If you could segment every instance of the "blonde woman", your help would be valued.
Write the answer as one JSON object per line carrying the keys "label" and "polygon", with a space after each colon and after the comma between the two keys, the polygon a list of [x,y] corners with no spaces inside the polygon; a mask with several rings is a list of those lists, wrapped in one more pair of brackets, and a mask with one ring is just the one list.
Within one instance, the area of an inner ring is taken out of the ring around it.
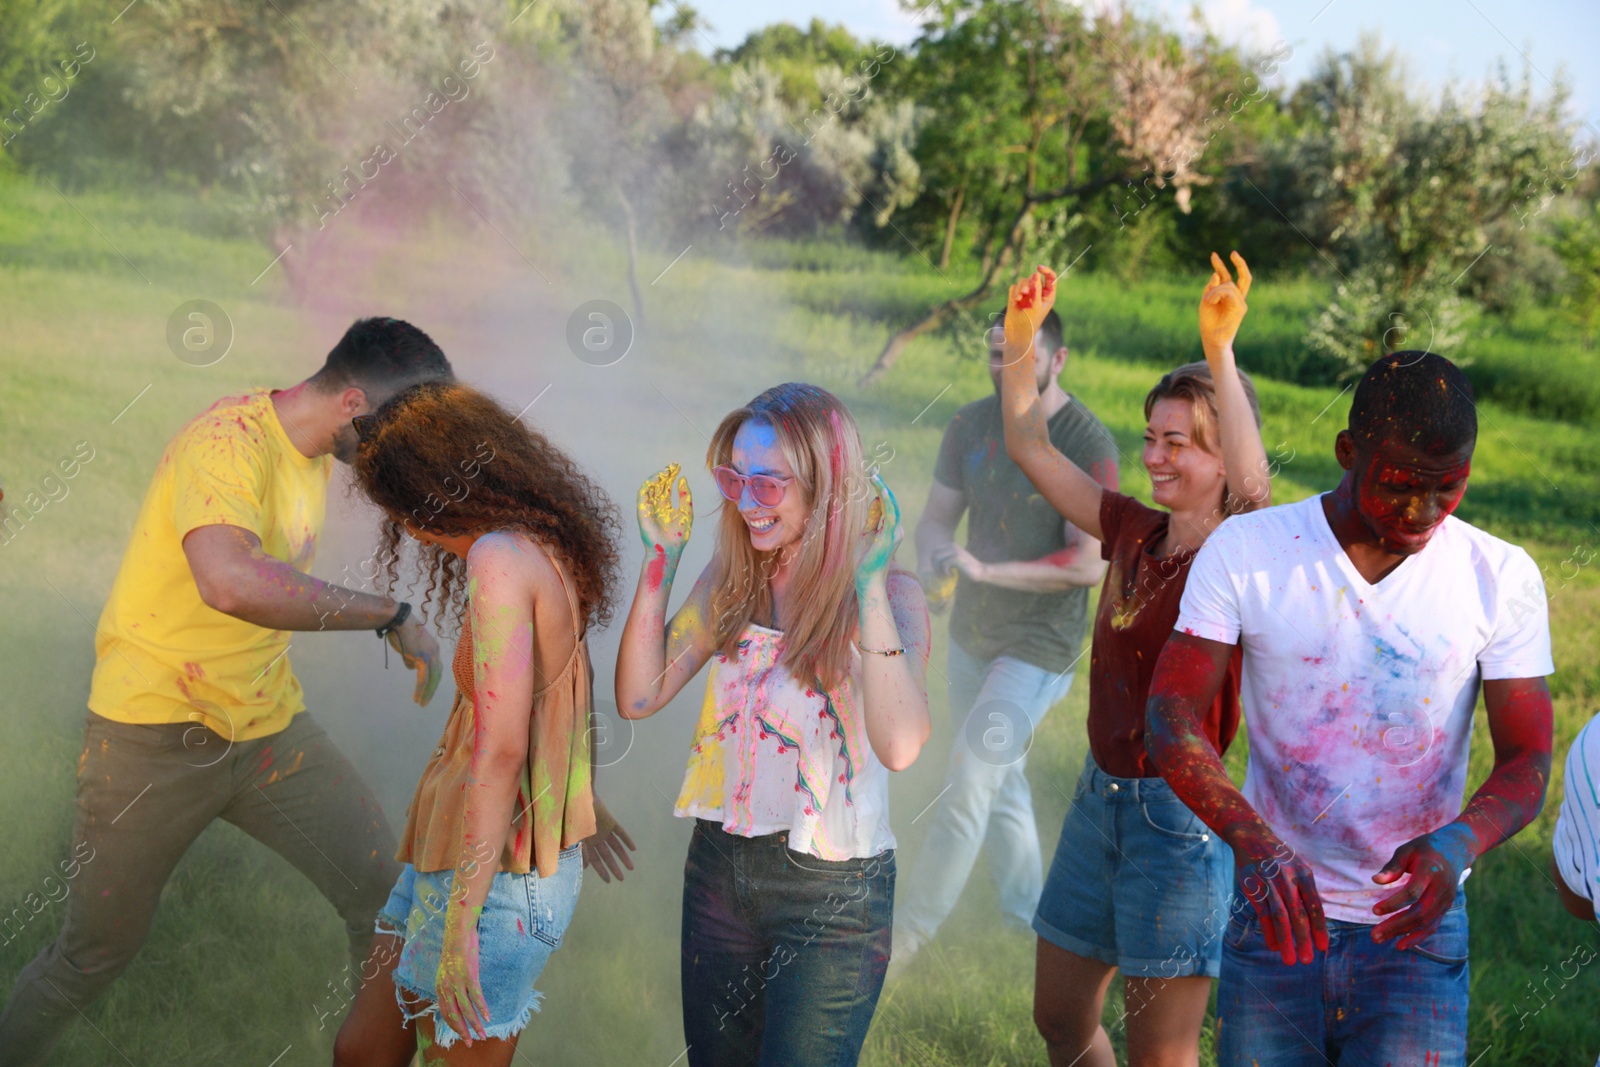
{"label": "blonde woman", "polygon": [[[1087,729],[1090,749],[1034,920],[1037,942],[1035,1020],[1054,1066],[1116,1067],[1110,1040],[1101,1022],[1105,993],[1117,970],[1123,974],[1128,1057],[1131,1066],[1197,1065],[1199,1040],[1214,977],[1218,974],[1233,876],[1232,852],[1174,793],[1145,749],[1145,710],[1154,665],[1175,624],[1192,561],[1212,531],[1230,515],[1270,505],[1270,481],[1253,384],[1237,366],[1232,344],[1244,316],[1252,277],[1243,258],[1233,253],[1237,282],[1217,255],[1198,308],[1204,363],[1190,363],[1165,374],[1146,396],[1143,458],[1156,508],[1103,487],[1053,447],[1047,434],[1035,377],[1033,337],[1053,303],[1056,277],[1047,267],[1012,288],[1006,315],[1002,402],[1007,451],[1043,496],[1066,519],[1100,542],[1108,567],[1094,624]],[[1225,752],[1240,722],[1238,654],[1204,719],[1203,732],[1213,750]]]}
{"label": "blonde woman", "polygon": [[896,847],[887,812],[888,772],[909,767],[930,734],[925,678],[930,636],[926,603],[915,575],[891,563],[902,532],[898,505],[879,475],[867,473],[857,427],[843,402],[816,386],[792,383],[771,388],[721,421],[706,459],[725,499],[714,557],[670,621],[666,610],[677,565],[690,533],[693,504],[675,463],[644,483],[639,496],[639,523],[647,554],[619,650],[615,693],[623,716],[643,719],[664,707],[709,662],[707,688],[675,814],[695,821],[686,867],[682,936],[683,1009],[690,1067],[854,1065],[869,1027],[889,959]]}

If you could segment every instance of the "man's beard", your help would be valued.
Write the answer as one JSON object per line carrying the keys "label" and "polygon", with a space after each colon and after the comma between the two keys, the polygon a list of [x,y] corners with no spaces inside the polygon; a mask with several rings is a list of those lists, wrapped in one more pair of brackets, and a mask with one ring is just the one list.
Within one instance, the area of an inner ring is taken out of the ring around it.
{"label": "man's beard", "polygon": [[353,464],[359,448],[359,439],[353,426],[347,425],[334,432],[332,446],[332,454],[337,461],[349,465]]}

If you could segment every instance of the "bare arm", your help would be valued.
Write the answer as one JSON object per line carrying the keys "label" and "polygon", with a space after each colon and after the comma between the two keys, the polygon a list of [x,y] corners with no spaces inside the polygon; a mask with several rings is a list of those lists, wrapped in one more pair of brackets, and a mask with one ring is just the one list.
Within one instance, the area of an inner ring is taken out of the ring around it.
{"label": "bare arm", "polygon": [[966,509],[966,498],[964,492],[944,485],[935,479],[930,487],[927,503],[915,529],[918,573],[926,578],[935,574],[940,569],[939,558],[956,544],[955,531]]}
{"label": "bare arm", "polygon": [[1011,589],[1033,592],[1062,592],[1075,588],[1097,586],[1103,579],[1108,564],[1101,556],[1101,542],[1079,531],[1070,523],[1064,523],[1066,547],[1035,560],[982,563],[963,549],[949,553],[956,565],[973,580]]}
{"label": "bare arm", "polygon": [[[215,610],[264,628],[293,631],[377,629],[395,616],[399,605],[392,598],[361,592],[315,578],[266,553],[257,534],[236,526],[218,524],[196,527],[181,542],[202,601]],[[438,643],[415,612],[388,637],[409,667],[417,671],[416,703],[429,703],[443,676]]]}
{"label": "bare arm", "polygon": [[1221,758],[1203,731],[1203,718],[1220,690],[1235,646],[1175,632],[1164,647],[1154,669],[1147,707],[1146,749],[1175,794],[1234,849],[1237,881],[1259,915],[1266,947],[1280,951],[1284,964],[1311,962],[1314,948],[1327,951],[1327,931],[1312,871],[1268,826],[1227,775]]}
{"label": "bare arm", "polygon": [[706,663],[712,653],[713,628],[709,621],[710,577],[709,566],[669,624],[666,614],[676,569],[692,528],[692,503],[686,479],[680,477],[675,463],[643,483],[638,500],[639,527],[647,550],[633,601],[621,638],[615,676],[615,694],[620,716],[629,719],[643,719],[662,709]]}
{"label": "bare arm", "polygon": [[1005,320],[1005,362],[1002,369],[1001,402],[1007,452],[1047,501],[1068,521],[1094,539],[1101,540],[1100,513],[1102,486],[1076,465],[1051,444],[1038,388],[1034,342],[1038,326],[1054,302],[1055,274],[1042,266],[1038,274],[1011,288]]}
{"label": "bare arm", "polygon": [[1484,680],[1484,700],[1495,753],[1494,770],[1468,801],[1460,816],[1449,824],[1403,844],[1373,880],[1387,885],[1406,877],[1406,885],[1374,906],[1374,913],[1388,917],[1373,932],[1374,941],[1397,939],[1397,947],[1407,949],[1430,935],[1454,900],[1461,875],[1478,857],[1514,835],[1534,819],[1542,808],[1551,764],[1553,713],[1548,687],[1543,678]]}
{"label": "bare arm", "polygon": [[[862,706],[868,740],[879,760],[892,772],[910,767],[931,733],[926,687],[926,669],[932,630],[921,586],[902,572],[896,572],[891,582],[890,561],[903,533],[899,507],[880,475],[872,476],[883,508],[883,521],[859,562],[856,573],[862,670]],[[904,648],[904,654],[884,656],[881,652]]]}
{"label": "bare arm", "polygon": [[1247,264],[1236,251],[1230,255],[1239,275],[1236,285],[1218,255],[1212,253],[1213,274],[1202,297],[1199,311],[1202,346],[1214,382],[1222,451],[1230,494],[1245,504],[1240,510],[1251,511],[1271,505],[1270,473],[1265,450],[1236,365],[1233,342],[1247,309],[1245,300],[1253,280]]}
{"label": "bare arm", "polygon": [[202,600],[215,610],[265,628],[295,631],[376,629],[393,617],[399,605],[392,598],[365,593],[321,581],[266,553],[256,533],[230,525],[212,525],[195,528],[183,539],[183,547]]}
{"label": "bare arm", "polygon": [[553,565],[540,549],[509,533],[489,533],[478,539],[467,556],[468,610],[473,637],[474,700],[474,741],[463,803],[462,831],[446,917],[439,967],[437,997],[440,1013],[453,1030],[472,1037],[484,1036],[476,1011],[483,1001],[478,972],[477,919],[487,898],[516,814],[516,797],[529,752],[532,708],[535,685],[535,606],[559,604],[563,615],[569,610]]}

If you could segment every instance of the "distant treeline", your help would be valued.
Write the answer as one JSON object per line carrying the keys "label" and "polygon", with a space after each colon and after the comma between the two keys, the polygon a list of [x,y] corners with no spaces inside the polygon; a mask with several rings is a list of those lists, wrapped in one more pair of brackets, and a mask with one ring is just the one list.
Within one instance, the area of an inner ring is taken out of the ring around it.
{"label": "distant treeline", "polygon": [[658,0],[350,0],[336,5],[300,0],[142,0],[110,18],[102,0],[0,0],[0,162],[76,185],[175,184],[231,204],[241,227],[282,245],[367,213],[401,218],[448,201],[514,224],[578,212],[612,227],[625,245],[640,318],[639,251],[734,245],[751,237],[822,239],[902,252],[915,266],[960,280],[959,297],[909,311],[878,361],[881,372],[914,335],[967,320],[1013,274],[1039,261],[1133,279],[1202,263],[1205,251],[1239,248],[1261,265],[1324,277],[1332,297],[1304,323],[1308,377],[1348,377],[1385,350],[1427,339],[1448,351],[1490,318],[1536,304],[1557,311],[1589,342],[1600,322],[1600,206],[1593,137],[1569,115],[1566,89],[1527,70],[1426,92],[1406,79],[1401,56],[1369,37],[1350,53],[1321,55],[1302,83],[1283,82],[1290,46],[1239,47],[1231,28],[1172,24],[1122,10],[1096,14],[1068,1],[935,0],[911,45],[859,40],[840,26],[775,24],[711,55],[694,10]]}

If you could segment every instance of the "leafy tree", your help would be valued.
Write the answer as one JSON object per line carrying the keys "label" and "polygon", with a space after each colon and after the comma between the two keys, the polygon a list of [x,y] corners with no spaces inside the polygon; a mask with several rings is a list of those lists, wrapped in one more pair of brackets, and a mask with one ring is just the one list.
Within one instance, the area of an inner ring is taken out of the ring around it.
{"label": "leafy tree", "polygon": [[74,30],[83,20],[74,0],[0,0],[0,160],[11,154],[7,147],[53,105],[66,98],[82,66],[82,57],[73,50],[84,39]]}
{"label": "leafy tree", "polygon": [[[1375,358],[1403,346],[1453,350],[1463,339],[1488,296],[1482,281],[1471,276],[1478,260],[1493,253],[1515,262],[1529,231],[1499,224],[1536,218],[1572,154],[1572,126],[1562,118],[1565,90],[1537,98],[1525,77],[1519,85],[1502,76],[1473,91],[1450,86],[1435,103],[1410,92],[1399,57],[1368,35],[1352,53],[1326,55],[1317,71],[1292,94],[1290,109],[1300,124],[1296,135],[1276,145],[1280,179],[1292,179],[1298,190],[1287,205],[1270,199],[1275,210],[1285,211],[1340,279],[1333,300],[1311,326],[1307,343],[1332,361],[1342,376],[1357,376]],[[1496,247],[1491,232],[1509,245]]]}
{"label": "leafy tree", "polygon": [[[920,319],[892,335],[863,381],[871,383],[887,371],[911,339],[962,317],[988,298],[1003,270],[1023,264],[1031,247],[1034,257],[1060,258],[1094,196],[1117,185],[1138,183],[1152,198],[1170,188],[1177,208],[1187,210],[1191,188],[1210,179],[1197,164],[1210,137],[1204,125],[1238,64],[1213,38],[1189,48],[1168,30],[1121,9],[1095,15],[1062,0],[1020,4],[989,0],[945,0],[915,44],[916,60],[901,91],[939,104],[917,147],[927,186],[941,203],[944,261],[964,215],[970,216],[981,265],[978,283],[965,293],[936,305]],[[926,203],[920,221],[929,222]]]}
{"label": "leafy tree", "polygon": [[1567,310],[1584,331],[1585,345],[1593,347],[1597,330],[1600,326],[1600,200],[1592,200],[1582,205],[1576,216],[1558,224],[1554,248],[1569,273],[1571,285],[1563,300]]}

